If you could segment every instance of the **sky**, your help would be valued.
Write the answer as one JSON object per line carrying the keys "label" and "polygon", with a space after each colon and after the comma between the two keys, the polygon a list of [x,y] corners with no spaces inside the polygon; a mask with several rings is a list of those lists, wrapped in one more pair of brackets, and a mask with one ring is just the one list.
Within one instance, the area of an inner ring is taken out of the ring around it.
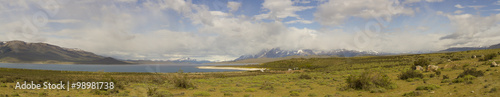
{"label": "sky", "polygon": [[254,54],[264,49],[277,48],[292,50],[304,49],[327,50],[343,49],[397,53],[404,53],[426,51],[437,51],[452,47],[468,47],[487,46],[500,43],[500,1],[494,0],[0,0],[0,41],[20,40],[30,42],[40,42],[52,44],[68,48],[76,48],[102,55],[123,59],[172,60],[188,57],[194,59],[216,61],[229,61],[246,54]]}

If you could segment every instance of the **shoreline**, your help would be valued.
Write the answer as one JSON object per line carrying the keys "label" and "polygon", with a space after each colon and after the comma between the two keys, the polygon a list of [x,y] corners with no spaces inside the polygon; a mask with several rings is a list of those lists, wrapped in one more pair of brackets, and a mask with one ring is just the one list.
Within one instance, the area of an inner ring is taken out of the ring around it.
{"label": "shoreline", "polygon": [[266,70],[266,68],[246,68],[232,67],[223,67],[209,66],[199,66],[195,68],[202,69],[223,69],[238,70],[245,70],[249,71],[256,70]]}

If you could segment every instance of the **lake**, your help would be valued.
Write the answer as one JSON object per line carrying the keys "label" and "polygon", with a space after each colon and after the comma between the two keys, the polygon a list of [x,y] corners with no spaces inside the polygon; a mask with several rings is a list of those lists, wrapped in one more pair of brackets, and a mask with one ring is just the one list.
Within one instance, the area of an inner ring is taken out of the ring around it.
{"label": "lake", "polygon": [[236,71],[244,71],[242,70],[220,69],[200,69],[196,67],[201,66],[207,66],[228,65],[246,65],[244,64],[167,64],[150,64],[128,65],[87,65],[83,64],[71,65],[49,64],[32,64],[12,63],[0,63],[0,67],[5,68],[12,68],[27,69],[48,70],[74,71],[93,71],[114,72],[162,72],[166,73],[171,72],[176,72],[180,70],[181,69],[185,72],[215,72]]}

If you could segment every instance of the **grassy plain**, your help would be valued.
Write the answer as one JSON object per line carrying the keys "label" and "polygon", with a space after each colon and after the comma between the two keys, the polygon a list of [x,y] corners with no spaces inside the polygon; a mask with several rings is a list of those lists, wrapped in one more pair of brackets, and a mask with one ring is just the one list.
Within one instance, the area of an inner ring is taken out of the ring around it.
{"label": "grassy plain", "polygon": [[[499,57],[481,61],[482,55],[495,54],[499,53],[500,49],[492,49],[490,50],[482,50],[446,53],[420,54],[404,55],[382,56],[369,56],[346,58],[335,57],[327,58],[296,58],[271,62],[255,65],[247,65],[244,67],[261,67],[271,69],[264,72],[256,71],[201,73],[122,73],[96,72],[56,71],[0,68],[0,97],[7,96],[84,96],[135,96],[139,97],[150,96],[171,96],[190,97],[194,96],[229,97],[287,97],[291,96],[306,97],[379,96],[435,96],[439,97],[446,96],[495,96],[500,95],[500,76],[499,71],[500,67],[490,67],[491,61],[499,61]],[[34,81],[34,83],[68,81],[72,82],[79,81],[111,81],[116,83],[116,89],[110,90],[14,90],[15,82],[20,82],[23,81]],[[415,73],[422,73],[422,77],[418,77],[405,79],[401,79],[401,73],[410,70],[414,66],[414,62],[420,59],[427,60],[430,65],[435,65],[439,66],[439,71],[418,71]],[[385,78],[390,82],[390,86],[386,86],[366,85],[378,83],[372,79],[377,79],[378,74]],[[457,77],[469,68],[476,68],[477,71],[483,74],[482,76],[471,76],[477,73],[464,73],[466,77]],[[370,88],[357,89],[355,85],[365,86]],[[372,77],[367,78],[360,76],[366,74]],[[296,70],[288,71],[289,68],[299,68]],[[478,58],[472,58],[474,54]],[[356,80],[359,77],[360,81]]]}

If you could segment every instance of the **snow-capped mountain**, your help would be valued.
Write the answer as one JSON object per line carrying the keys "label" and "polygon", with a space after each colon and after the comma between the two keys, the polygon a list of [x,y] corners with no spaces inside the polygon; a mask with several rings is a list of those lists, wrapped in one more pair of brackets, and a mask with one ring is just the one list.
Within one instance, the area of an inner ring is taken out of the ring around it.
{"label": "snow-capped mountain", "polygon": [[282,50],[279,48],[274,48],[269,50],[267,49],[263,50],[257,54],[253,55],[244,55],[234,60],[239,60],[257,58],[275,58],[291,56],[296,55],[302,56],[315,55],[334,55],[342,57],[350,57],[362,55],[385,55],[388,53],[381,53],[374,51],[360,51],[352,50],[340,49],[328,51],[314,50],[309,49],[291,50]]}
{"label": "snow-capped mountain", "polygon": [[188,57],[186,58],[182,58],[175,60],[169,60],[170,62],[179,63],[194,63],[198,64],[205,63],[210,63],[211,61],[206,60],[202,60],[192,59]]}

